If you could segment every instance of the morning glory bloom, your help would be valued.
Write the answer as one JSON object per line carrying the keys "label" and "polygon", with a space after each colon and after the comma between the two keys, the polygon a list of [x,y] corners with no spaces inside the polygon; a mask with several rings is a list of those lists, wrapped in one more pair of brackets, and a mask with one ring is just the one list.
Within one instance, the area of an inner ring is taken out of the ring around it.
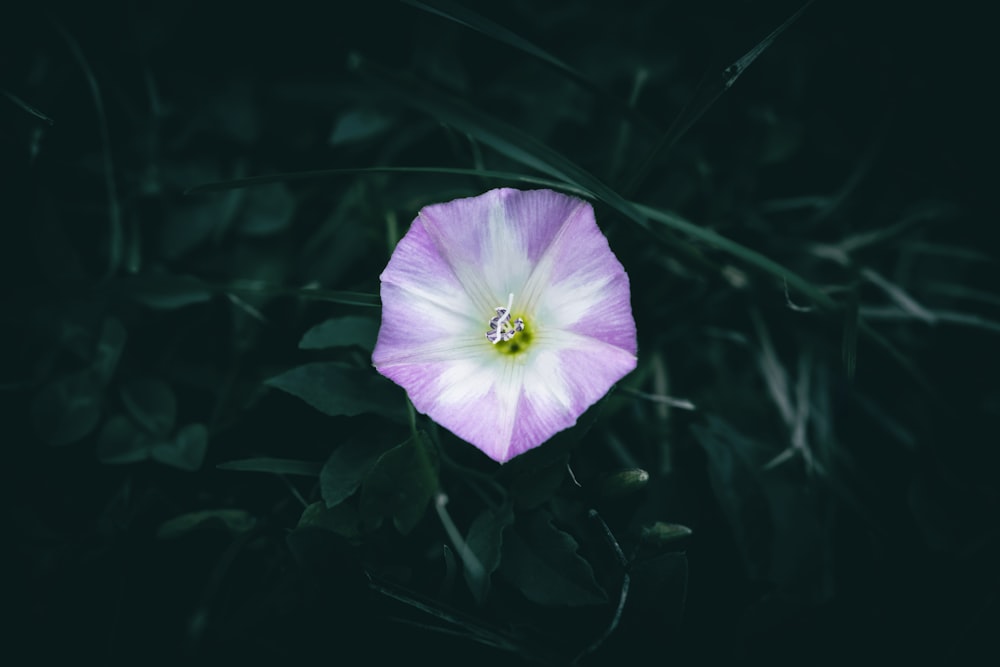
{"label": "morning glory bloom", "polygon": [[479,196],[424,207],[395,249],[381,277],[382,321],[372,359],[378,371],[405,389],[416,409],[501,463],[545,442],[554,434],[575,424],[579,416],[636,366],[636,329],[631,309],[628,277],[595,221],[593,208],[585,201],[549,190],[494,189]]}

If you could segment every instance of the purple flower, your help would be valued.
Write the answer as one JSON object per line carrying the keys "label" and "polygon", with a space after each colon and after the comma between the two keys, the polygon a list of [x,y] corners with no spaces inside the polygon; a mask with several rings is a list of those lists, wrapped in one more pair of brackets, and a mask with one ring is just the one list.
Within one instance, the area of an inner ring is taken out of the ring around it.
{"label": "purple flower", "polygon": [[592,207],[582,200],[548,190],[523,191],[496,188],[479,196],[424,207],[396,248],[381,278],[382,322],[372,360],[378,371],[404,388],[417,409],[501,463],[539,445],[558,432],[575,424],[578,417],[636,365],[636,331],[631,309],[628,277],[596,224]]}

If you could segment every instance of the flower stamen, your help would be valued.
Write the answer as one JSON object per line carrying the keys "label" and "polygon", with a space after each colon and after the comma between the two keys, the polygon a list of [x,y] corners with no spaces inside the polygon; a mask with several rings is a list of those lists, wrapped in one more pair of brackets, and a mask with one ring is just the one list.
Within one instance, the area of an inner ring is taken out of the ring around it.
{"label": "flower stamen", "polygon": [[513,293],[509,293],[508,302],[506,307],[500,306],[496,307],[496,316],[492,318],[489,323],[490,329],[486,334],[486,338],[495,345],[502,341],[504,342],[508,341],[514,337],[516,333],[523,331],[524,327],[524,322],[522,318],[517,318],[511,322],[511,310],[513,302]]}

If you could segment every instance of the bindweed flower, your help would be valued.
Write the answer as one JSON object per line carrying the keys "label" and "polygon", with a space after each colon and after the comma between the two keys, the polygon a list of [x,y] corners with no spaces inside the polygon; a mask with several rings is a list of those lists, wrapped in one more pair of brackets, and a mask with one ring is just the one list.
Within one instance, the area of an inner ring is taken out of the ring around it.
{"label": "bindweed flower", "polygon": [[498,188],[478,196],[424,207],[395,249],[381,277],[382,321],[372,359],[377,370],[406,390],[415,408],[501,463],[539,445],[558,432],[575,424],[578,417],[636,365],[636,331],[631,309],[628,277],[596,224],[592,207],[582,200],[549,190],[522,191]]}

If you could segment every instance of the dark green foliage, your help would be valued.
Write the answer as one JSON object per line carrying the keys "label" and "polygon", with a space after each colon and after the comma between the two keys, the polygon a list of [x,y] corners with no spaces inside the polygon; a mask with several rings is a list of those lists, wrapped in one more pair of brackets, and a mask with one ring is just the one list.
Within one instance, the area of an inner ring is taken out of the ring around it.
{"label": "dark green foliage", "polygon": [[424,433],[418,433],[406,441],[380,455],[365,476],[361,491],[359,506],[362,522],[369,529],[378,527],[384,518],[390,518],[396,529],[404,535],[409,534],[423,518],[425,510],[434,497],[438,489],[438,467],[435,453]]}
{"label": "dark green foliage", "polygon": [[481,605],[485,603],[488,597],[492,575],[500,565],[505,531],[514,522],[514,514],[510,505],[506,504],[498,509],[485,509],[470,525],[465,540],[468,547],[474,555],[481,569],[477,571],[467,567],[464,571],[467,583],[477,603]]}
{"label": "dark green foliage", "polygon": [[533,602],[544,605],[571,606],[600,604],[607,600],[607,595],[595,579],[591,565],[577,553],[578,545],[572,536],[554,526],[550,515],[542,510],[529,513],[506,534],[503,544],[502,572],[520,592]]}
{"label": "dark green foliage", "polygon": [[372,318],[357,316],[344,316],[346,317],[331,318],[309,329],[303,336],[299,343],[299,349],[325,349],[350,346],[357,346],[370,353],[374,347],[378,331],[378,322]]}
{"label": "dark green foliage", "polygon": [[314,362],[299,366],[266,381],[267,385],[287,392],[302,399],[311,406],[330,416],[352,416],[368,413],[373,413],[401,420],[404,414],[403,395],[393,384],[369,370],[354,368],[335,362]]}
{"label": "dark green foliage", "polygon": [[[1000,284],[990,129],[990,22],[948,5],[863,6],[846,3],[489,2],[440,0],[274,5],[265,12],[237,3],[154,2],[12,5],[0,21],[0,266],[4,272],[0,356],[8,567],[3,592],[12,614],[12,662],[127,664],[614,664],[842,664],[859,656],[886,663],[970,664],[995,656],[1000,450]],[[501,186],[556,189],[587,199],[629,276],[639,335],[639,367],[605,398],[543,446],[500,466],[411,409],[404,393],[370,365],[380,319],[379,275],[419,207]]]}
{"label": "dark green foliage", "polygon": [[350,496],[360,487],[371,469],[387,449],[370,440],[358,440],[340,445],[335,449],[323,467],[320,476],[320,492],[328,507],[334,507]]}

